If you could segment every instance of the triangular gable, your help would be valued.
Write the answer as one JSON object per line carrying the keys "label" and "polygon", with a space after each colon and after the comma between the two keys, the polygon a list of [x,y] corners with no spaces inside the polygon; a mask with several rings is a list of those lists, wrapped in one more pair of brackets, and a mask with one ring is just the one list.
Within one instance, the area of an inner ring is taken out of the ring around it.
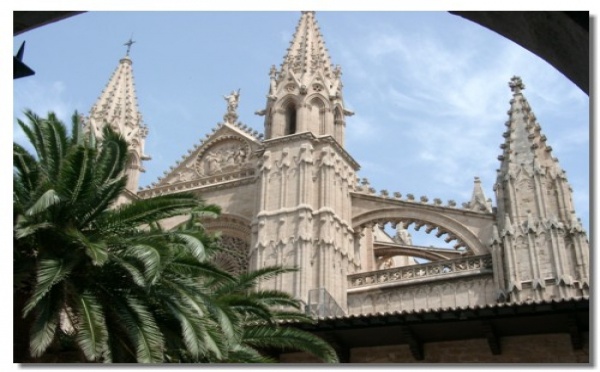
{"label": "triangular gable", "polygon": [[192,150],[188,151],[190,155],[176,165],[152,186],[157,187],[171,185],[209,178],[220,175],[230,174],[249,169],[256,168],[257,159],[253,157],[253,153],[262,147],[260,139],[244,126],[227,123],[220,123],[209,136]]}

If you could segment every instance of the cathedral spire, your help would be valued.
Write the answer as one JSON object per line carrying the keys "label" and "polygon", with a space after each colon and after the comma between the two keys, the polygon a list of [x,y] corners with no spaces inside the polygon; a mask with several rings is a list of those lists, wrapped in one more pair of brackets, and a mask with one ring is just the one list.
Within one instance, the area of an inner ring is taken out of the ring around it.
{"label": "cathedral spire", "polygon": [[[506,123],[507,130],[504,134],[505,141],[500,147],[505,151],[498,157],[501,162],[497,185],[510,179],[518,181],[521,185],[513,196],[518,199],[513,200],[514,205],[510,207],[511,218],[514,222],[523,223],[528,217],[529,212],[536,218],[547,219],[553,214],[562,220],[569,221],[573,219],[574,209],[571,199],[571,192],[564,173],[557,160],[552,154],[552,147],[548,144],[534,113],[522,92],[526,88],[520,77],[514,76],[508,84],[514,95],[510,101],[509,119]],[[548,188],[548,187],[562,186],[560,199],[552,203],[544,202],[539,197],[535,198],[525,195],[529,192],[549,194],[543,197],[554,200],[555,190],[542,190],[537,188],[541,187]],[[548,182],[543,182],[538,185],[534,180],[537,174]]]}
{"label": "cathedral spire", "polygon": [[94,131],[97,136],[101,136],[102,128],[106,125],[110,125],[112,129],[122,134],[129,144],[130,158],[127,171],[128,175],[127,190],[135,194],[137,190],[140,172],[143,172],[142,161],[151,159],[144,152],[144,142],[149,131],[142,121],[142,116],[138,108],[137,99],[133,75],[132,61],[129,55],[131,46],[135,42],[130,39],[125,45],[127,49],[126,55],[120,59],[119,63],[97,101],[90,110],[90,114],[86,122],[88,128]]}
{"label": "cathedral spire", "polygon": [[279,70],[273,65],[269,73],[270,82],[266,109],[257,112],[261,115],[266,115],[265,122],[265,137],[269,139],[304,132],[310,132],[317,136],[331,136],[343,147],[345,122],[344,117],[353,113],[345,109],[342,96],[341,67],[333,65],[320,30],[315,18],[315,12],[306,11],[302,13],[292,40]]}
{"label": "cathedral spire", "polygon": [[578,228],[572,197],[572,191],[565,174],[555,157],[528,102],[522,92],[526,88],[519,77],[514,76],[508,84],[514,95],[510,101],[509,119],[506,123],[505,141],[501,146],[504,153],[498,157],[501,163],[494,189],[496,193],[498,230],[503,232],[503,246],[505,266],[500,263],[497,267],[508,267],[506,289],[513,294],[513,301],[577,297],[587,294],[587,286],[589,275],[589,248],[586,233]]}
{"label": "cathedral spire", "polygon": [[314,11],[303,11],[289,48],[282,64],[282,71],[291,71],[301,80],[306,74],[313,74],[317,71],[321,71],[326,75],[330,75],[332,71],[332,66],[328,51],[316,20]]}

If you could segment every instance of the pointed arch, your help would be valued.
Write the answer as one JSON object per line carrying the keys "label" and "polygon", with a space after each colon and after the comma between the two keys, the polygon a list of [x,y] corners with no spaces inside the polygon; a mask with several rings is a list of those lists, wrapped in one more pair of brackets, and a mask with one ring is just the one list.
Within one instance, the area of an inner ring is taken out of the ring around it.
{"label": "pointed arch", "polygon": [[290,100],[284,105],[284,135],[288,135],[295,134],[297,130],[297,111],[298,113],[297,105],[294,101]]}
{"label": "pointed arch", "polygon": [[313,96],[309,102],[310,113],[309,118],[309,126],[319,135],[325,135],[327,132],[325,116],[326,107],[325,103],[323,99],[317,96]]}

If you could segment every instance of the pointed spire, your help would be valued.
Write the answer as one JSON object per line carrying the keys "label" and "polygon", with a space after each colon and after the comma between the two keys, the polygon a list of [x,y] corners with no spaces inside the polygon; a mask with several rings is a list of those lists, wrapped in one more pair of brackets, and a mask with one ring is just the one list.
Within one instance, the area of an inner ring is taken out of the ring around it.
{"label": "pointed spire", "polygon": [[[513,213],[518,213],[518,223],[528,220],[527,209],[534,213],[535,220],[544,220],[553,215],[564,217],[572,210],[572,206],[563,206],[564,212],[556,210],[539,211],[542,206],[536,207],[529,203],[535,200],[528,194],[542,192],[531,188],[536,184],[532,179],[537,175],[551,179],[561,176],[564,183],[556,184],[548,182],[546,187],[559,188],[563,189],[562,193],[570,197],[571,192],[564,177],[564,172],[561,168],[556,158],[552,156],[552,149],[547,143],[547,138],[542,133],[541,126],[537,121],[535,115],[523,93],[525,86],[519,77],[513,76],[508,84],[512,92],[513,97],[510,101],[509,119],[506,123],[507,130],[504,135],[505,141],[501,146],[503,153],[499,158],[501,162],[497,185],[516,177],[522,184],[515,200],[511,201]],[[549,191],[542,191],[550,196],[556,193]],[[529,185],[530,191],[525,190],[525,184]],[[556,207],[563,201],[551,204]],[[518,203],[522,207],[515,207]],[[531,180],[527,184],[525,180]]]}
{"label": "pointed spire", "polygon": [[[570,286],[571,278],[588,278],[589,247],[584,235],[579,233],[573,205],[571,189],[556,159],[551,154],[551,147],[546,144],[547,139],[541,132],[541,127],[523,93],[525,86],[520,78],[515,76],[508,82],[513,95],[510,101],[509,119],[506,123],[505,142],[500,146],[504,151],[500,158],[501,164],[495,187],[497,198],[497,219],[503,240],[504,260],[507,264],[506,277],[511,279],[507,289],[517,294],[512,301],[517,301],[521,298],[534,298],[549,299],[558,292],[544,291],[549,277],[558,278],[557,284]],[[582,286],[559,292],[559,298],[580,297],[586,291]],[[519,252],[531,252],[528,258],[521,256]],[[576,230],[564,233],[564,227]],[[530,281],[530,288],[520,285]],[[504,227],[499,223],[504,220]]]}
{"label": "pointed spire", "polygon": [[[98,99],[92,108],[90,114],[90,123],[97,134],[101,134],[102,128],[105,124],[109,124],[116,130],[123,134],[130,144],[140,137],[145,138],[147,134],[147,128],[143,125],[141,112],[139,112],[133,76],[132,61],[127,54],[125,57],[120,60],[119,64],[113,73],[108,83]],[[129,40],[125,45],[128,45],[127,53],[133,41]]]}
{"label": "pointed spire", "polygon": [[481,185],[481,181],[479,177],[474,177],[474,186],[471,201],[467,204],[469,209],[475,211],[479,211],[492,212],[491,201],[486,200],[484,192]]}
{"label": "pointed spire", "polygon": [[303,11],[295,33],[288,49],[288,52],[284,59],[282,66],[282,70],[287,71],[291,70],[298,76],[308,72],[312,72],[321,69],[328,74],[330,73],[331,61],[318,25],[316,21],[314,11]]}
{"label": "pointed spire", "polygon": [[139,112],[133,75],[132,62],[129,56],[130,49],[134,41],[130,40],[124,44],[127,48],[126,56],[120,59],[119,63],[97,101],[91,108],[89,117],[86,122],[86,127],[94,131],[98,137],[102,135],[102,130],[105,125],[110,125],[112,129],[123,135],[129,145],[130,153],[135,154],[135,158],[131,160],[135,175],[128,171],[129,179],[128,189],[135,193],[138,189],[137,184],[139,172],[143,172],[142,161],[151,159],[144,152],[144,145],[145,139],[148,134],[148,128],[143,124],[141,112]]}
{"label": "pointed spire", "polygon": [[[349,116],[354,113],[344,108],[341,77],[341,68],[333,65],[320,30],[315,19],[315,12],[309,11],[303,11],[289,47],[279,70],[274,66],[269,71],[269,86],[266,109],[256,111],[257,115],[265,116],[265,138],[269,139],[304,132],[310,132],[318,136],[332,136],[342,147],[344,142],[345,122],[345,116]],[[290,100],[291,95],[296,98]]]}

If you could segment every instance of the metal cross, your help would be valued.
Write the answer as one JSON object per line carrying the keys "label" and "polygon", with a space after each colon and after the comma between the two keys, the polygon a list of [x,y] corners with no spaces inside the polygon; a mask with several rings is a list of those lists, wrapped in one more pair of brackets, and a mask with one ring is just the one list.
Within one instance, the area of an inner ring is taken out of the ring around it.
{"label": "metal cross", "polygon": [[127,46],[127,50],[126,55],[128,56],[132,45],[136,42],[134,41],[130,38],[126,43],[123,44],[126,46]]}

